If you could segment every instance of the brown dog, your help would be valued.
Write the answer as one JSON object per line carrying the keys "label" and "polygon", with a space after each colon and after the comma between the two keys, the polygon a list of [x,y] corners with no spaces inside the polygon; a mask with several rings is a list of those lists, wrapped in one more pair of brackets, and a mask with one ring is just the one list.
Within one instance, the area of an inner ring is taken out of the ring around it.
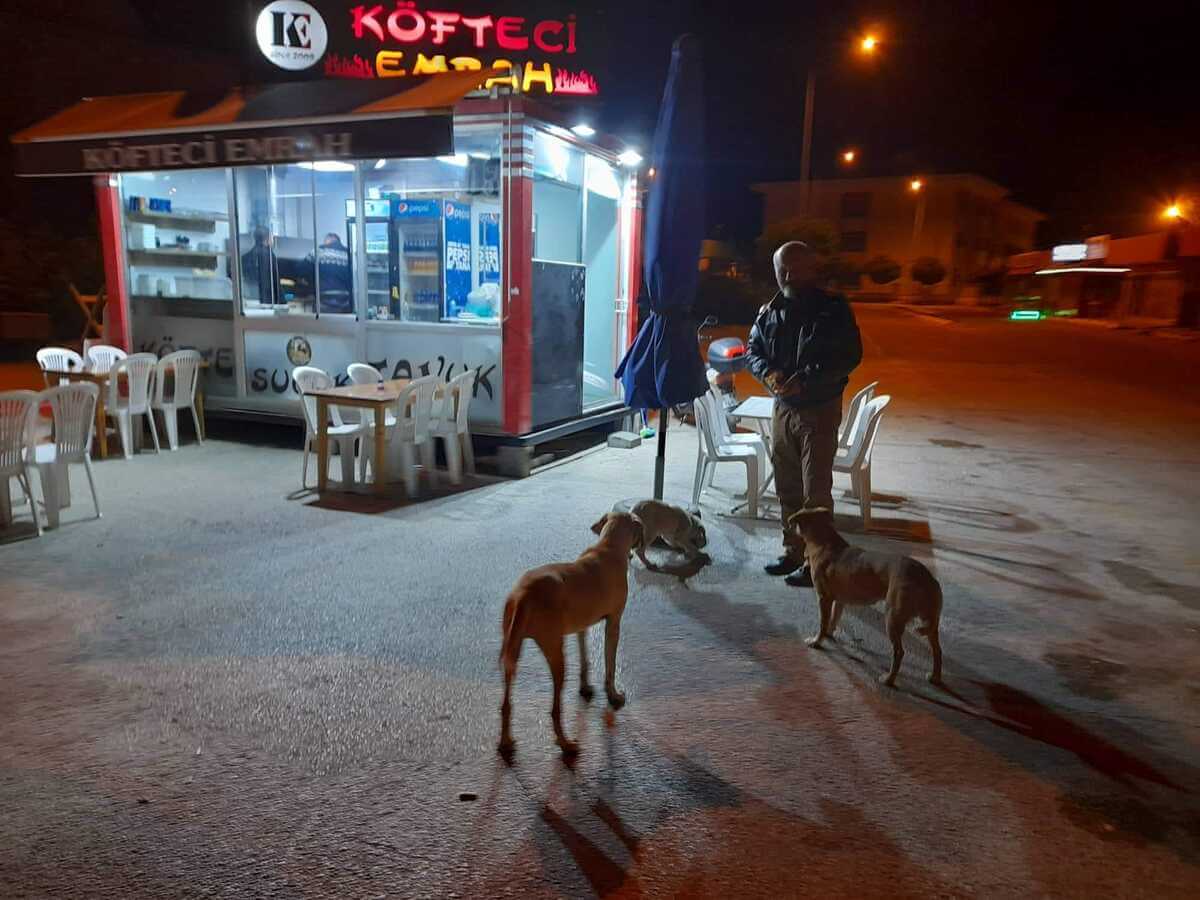
{"label": "brown dog", "polygon": [[577,744],[567,739],[562,729],[560,696],[565,676],[564,637],[577,633],[580,656],[580,694],[588,701],[594,694],[588,679],[586,632],[591,625],[605,619],[605,688],[609,704],[618,710],[626,700],[615,688],[615,665],[621,617],[626,604],[628,587],[627,574],[631,553],[642,545],[642,526],[633,516],[623,513],[608,513],[591,527],[601,538],[574,562],[552,564],[532,569],[521,577],[506,600],[502,623],[503,641],[500,658],[504,681],[499,750],[506,754],[515,745],[510,731],[511,689],[524,638],[532,638],[540,648],[551,671],[554,695],[551,713],[557,743],[565,755],[577,752]]}
{"label": "brown dog", "polygon": [[798,511],[788,520],[804,537],[808,563],[820,607],[820,627],[817,635],[807,640],[808,645],[819,648],[824,637],[832,637],[845,605],[869,605],[883,598],[887,608],[887,633],[893,648],[892,668],[880,680],[889,687],[894,686],[904,653],[902,642],[905,626],[916,616],[925,623],[917,632],[928,637],[933,663],[929,681],[934,684],[941,684],[942,656],[939,638],[939,623],[943,597],[939,583],[924,565],[910,557],[861,549],[850,545],[835,530],[831,511],[823,508]]}

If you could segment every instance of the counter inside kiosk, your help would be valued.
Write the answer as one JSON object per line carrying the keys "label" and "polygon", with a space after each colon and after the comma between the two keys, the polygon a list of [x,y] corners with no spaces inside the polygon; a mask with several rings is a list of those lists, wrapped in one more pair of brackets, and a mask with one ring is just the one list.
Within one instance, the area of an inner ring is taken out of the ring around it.
{"label": "counter inside kiosk", "polygon": [[[139,153],[141,166],[96,177],[112,309],[116,306],[114,343],[159,354],[193,346],[211,361],[206,387],[209,409],[233,415],[302,416],[290,373],[296,366],[315,365],[344,383],[348,364],[366,361],[395,378],[434,373],[447,380],[467,368],[477,369],[471,418],[472,431],[517,437],[580,426],[623,409],[613,371],[633,336],[629,298],[634,292],[639,209],[636,172],[618,165],[616,143],[580,139],[531,102],[517,97],[460,99],[440,111],[449,123],[445,144],[420,154],[401,136],[394,154],[376,137],[359,145],[345,138],[347,152],[334,158],[237,160],[237,165],[148,167],[150,153]],[[167,141],[167,136],[135,131],[123,139],[127,142]],[[394,121],[391,132],[400,136],[411,117]]]}

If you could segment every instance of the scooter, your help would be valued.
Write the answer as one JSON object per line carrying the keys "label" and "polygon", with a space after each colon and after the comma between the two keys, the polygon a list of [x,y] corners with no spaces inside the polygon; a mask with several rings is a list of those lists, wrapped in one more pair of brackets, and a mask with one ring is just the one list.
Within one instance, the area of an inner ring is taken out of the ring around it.
{"label": "scooter", "polygon": [[[709,345],[706,361],[708,366],[706,376],[710,386],[721,401],[722,407],[727,416],[736,408],[739,402],[735,392],[734,376],[746,367],[746,345],[741,339],[733,337],[715,339]],[[697,331],[697,342],[701,345],[707,337],[706,330],[714,327],[720,322],[716,317],[709,315],[702,321]],[[682,422],[691,415],[691,404],[679,404],[674,409],[677,419]]]}

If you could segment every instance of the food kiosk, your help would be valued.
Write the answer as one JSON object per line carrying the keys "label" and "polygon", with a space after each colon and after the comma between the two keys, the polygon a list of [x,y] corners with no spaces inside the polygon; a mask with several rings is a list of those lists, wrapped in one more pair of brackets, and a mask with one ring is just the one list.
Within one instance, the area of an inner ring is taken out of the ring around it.
{"label": "food kiosk", "polygon": [[435,374],[447,380],[467,368],[476,369],[471,431],[529,443],[617,418],[624,408],[613,372],[633,337],[640,209],[636,167],[621,163],[623,147],[521,92],[519,83],[480,85],[480,75],[466,70],[416,78],[284,83],[204,97],[174,93],[87,99],[13,137],[20,175],[88,175],[94,179],[109,301],[106,313],[109,340],[130,350],[161,354],[193,347],[212,363],[205,376],[208,408],[226,415],[301,417],[290,372],[299,365],[317,365],[344,383],[349,363],[364,361],[395,377]]}

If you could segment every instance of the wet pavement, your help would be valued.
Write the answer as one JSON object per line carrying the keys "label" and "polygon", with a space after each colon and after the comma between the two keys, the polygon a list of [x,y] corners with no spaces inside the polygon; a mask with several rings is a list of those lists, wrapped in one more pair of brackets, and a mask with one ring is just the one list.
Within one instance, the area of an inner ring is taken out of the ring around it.
{"label": "wet pavement", "polygon": [[[720,515],[733,501],[704,498],[712,565],[683,582],[633,564],[617,674],[630,702],[615,715],[567,690],[564,723],[583,751],[569,768],[551,744],[549,676],[533,644],[522,654],[513,719],[518,746],[511,767],[497,756],[499,613],[508,588],[524,568],[576,555],[592,538],[587,526],[613,502],[649,491],[654,448],[590,450],[519,482],[486,478],[415,505],[355,498],[319,503],[299,489],[299,433],[222,425],[204,446],[96,466],[104,519],[90,521],[82,479],[59,532],[0,545],[0,897],[930,896],[1193,896],[1200,877],[1200,570],[1196,544],[1200,424],[1194,345],[1059,323],[1013,323],[861,308],[867,358],[851,388],[874,379],[892,396],[875,455],[876,531],[862,535],[850,504],[838,502],[839,522],[852,542],[906,551],[929,564],[945,588],[946,691],[929,686],[924,642],[911,632],[897,691],[876,684],[889,656],[877,608],[847,612],[836,643],[822,653],[802,644],[817,624],[813,595],[760,574],[776,549],[776,526]],[[688,499],[695,455],[694,432],[671,428],[668,498]],[[595,678],[603,637],[590,635]],[[717,488],[736,489],[735,473],[722,472]],[[578,662],[568,647],[568,685]]]}

